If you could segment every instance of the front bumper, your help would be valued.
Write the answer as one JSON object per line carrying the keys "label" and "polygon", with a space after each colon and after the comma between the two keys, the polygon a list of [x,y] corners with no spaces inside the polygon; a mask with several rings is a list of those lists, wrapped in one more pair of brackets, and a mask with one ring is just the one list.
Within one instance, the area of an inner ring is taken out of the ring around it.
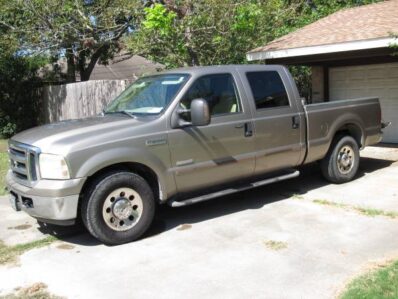
{"label": "front bumper", "polygon": [[40,180],[32,187],[28,187],[21,184],[15,180],[13,175],[10,170],[6,177],[6,184],[10,194],[10,202],[14,209],[18,211],[22,210],[31,216],[45,222],[61,224],[73,224],[74,220],[77,216],[78,201],[80,192],[85,181],[84,178],[68,180]]}

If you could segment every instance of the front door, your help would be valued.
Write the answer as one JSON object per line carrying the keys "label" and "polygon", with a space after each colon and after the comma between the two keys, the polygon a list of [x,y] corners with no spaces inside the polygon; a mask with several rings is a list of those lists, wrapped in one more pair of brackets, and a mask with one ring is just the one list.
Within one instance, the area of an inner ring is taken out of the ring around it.
{"label": "front door", "polygon": [[[255,151],[252,119],[249,107],[241,99],[244,95],[238,92],[236,79],[232,73],[223,73],[202,76],[195,80],[180,102],[180,108],[189,109],[192,99],[203,98],[208,102],[212,117],[209,126],[196,127],[192,126],[170,130],[168,137],[172,163],[172,170],[179,192],[199,190],[206,194],[206,188],[244,178],[253,174],[255,159]],[[187,114],[184,118],[190,118]]]}

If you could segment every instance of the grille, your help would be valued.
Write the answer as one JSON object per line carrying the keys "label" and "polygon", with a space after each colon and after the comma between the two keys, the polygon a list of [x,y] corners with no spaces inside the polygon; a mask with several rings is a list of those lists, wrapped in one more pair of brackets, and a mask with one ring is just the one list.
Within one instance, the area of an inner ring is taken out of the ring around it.
{"label": "grille", "polygon": [[38,179],[38,169],[37,171],[39,150],[38,148],[13,141],[10,141],[9,145],[9,149],[10,167],[15,178],[19,180],[21,183],[29,186]]}

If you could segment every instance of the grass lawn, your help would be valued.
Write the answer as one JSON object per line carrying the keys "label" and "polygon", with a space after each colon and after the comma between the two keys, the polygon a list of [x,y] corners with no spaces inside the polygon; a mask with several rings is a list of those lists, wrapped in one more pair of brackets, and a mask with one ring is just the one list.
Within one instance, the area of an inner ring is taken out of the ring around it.
{"label": "grass lawn", "polygon": [[344,292],[340,298],[343,299],[371,299],[375,298],[380,299],[389,299],[398,298],[398,260],[394,262],[389,264],[369,273],[364,275],[357,278],[349,284]]}
{"label": "grass lawn", "polygon": [[7,140],[1,139],[0,140],[0,195],[2,195],[6,194],[5,189],[5,176],[8,169],[8,160],[7,149],[8,145],[7,144]]}
{"label": "grass lawn", "polygon": [[28,243],[20,244],[12,246],[6,246],[1,240],[0,243],[0,265],[17,262],[16,261],[19,256],[25,252],[35,248],[39,248],[50,244],[57,240],[58,239],[53,236],[52,236],[39,240],[33,241]]}

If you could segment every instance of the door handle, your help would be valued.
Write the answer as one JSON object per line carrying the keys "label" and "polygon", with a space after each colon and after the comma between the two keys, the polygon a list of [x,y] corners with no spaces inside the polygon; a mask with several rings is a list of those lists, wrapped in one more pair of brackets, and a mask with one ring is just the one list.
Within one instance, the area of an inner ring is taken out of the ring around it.
{"label": "door handle", "polygon": [[300,126],[300,118],[297,114],[296,116],[293,116],[292,119],[292,128],[294,129],[298,129]]}
{"label": "door handle", "polygon": [[243,123],[235,125],[235,128],[240,129],[244,128],[244,136],[247,137],[251,137],[253,135],[253,131],[252,124],[251,122],[245,122],[247,123]]}
{"label": "door handle", "polygon": [[250,122],[248,123],[246,123],[244,124],[245,130],[244,136],[246,137],[250,137],[253,136],[253,132],[252,123]]}

